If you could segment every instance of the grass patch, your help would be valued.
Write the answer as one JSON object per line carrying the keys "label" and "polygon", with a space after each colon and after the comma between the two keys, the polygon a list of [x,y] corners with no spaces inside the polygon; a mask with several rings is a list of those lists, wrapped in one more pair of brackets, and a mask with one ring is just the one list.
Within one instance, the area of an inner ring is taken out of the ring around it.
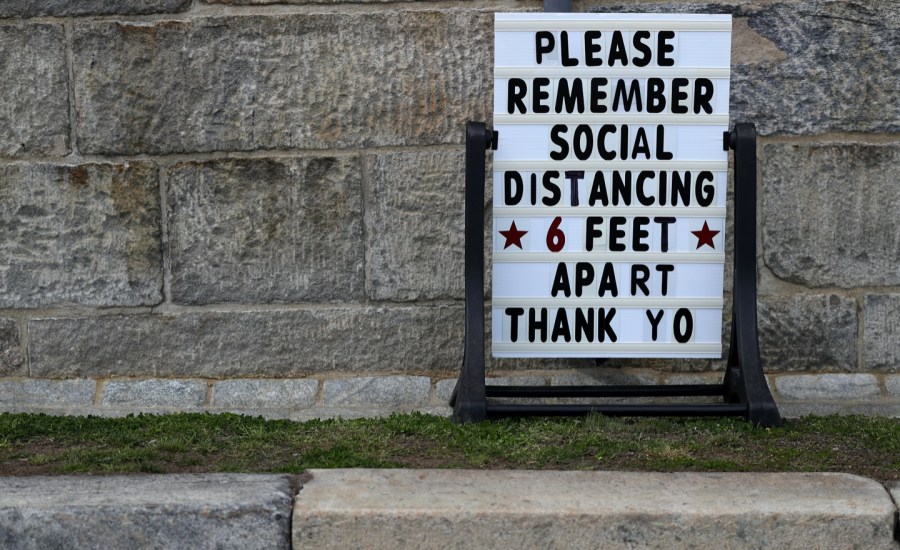
{"label": "grass patch", "polygon": [[399,414],[383,419],[288,421],[219,414],[140,415],[117,419],[0,413],[0,475],[210,472],[273,472],[298,473],[310,468],[353,467],[575,469],[676,471],[833,471],[853,473],[884,481],[900,480],[900,419],[854,416],[809,417],[788,422],[782,429],[756,429],[739,419],[613,418],[594,415],[585,417],[507,419],[460,426],[445,418],[418,414]]}

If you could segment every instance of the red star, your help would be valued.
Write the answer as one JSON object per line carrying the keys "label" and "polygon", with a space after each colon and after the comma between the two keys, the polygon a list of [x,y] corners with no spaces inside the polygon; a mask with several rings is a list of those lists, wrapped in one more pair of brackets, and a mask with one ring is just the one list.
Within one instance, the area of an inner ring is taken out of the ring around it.
{"label": "red star", "polygon": [[714,249],[713,237],[714,237],[721,232],[717,230],[711,230],[708,225],[707,221],[704,221],[702,229],[695,231],[690,231],[698,238],[697,249],[704,245],[708,245]]}
{"label": "red star", "polygon": [[504,249],[505,249],[511,246],[518,246],[521,250],[522,248],[521,238],[529,231],[524,231],[517,229],[514,220],[509,229],[504,231],[502,230],[498,232],[506,238]]}

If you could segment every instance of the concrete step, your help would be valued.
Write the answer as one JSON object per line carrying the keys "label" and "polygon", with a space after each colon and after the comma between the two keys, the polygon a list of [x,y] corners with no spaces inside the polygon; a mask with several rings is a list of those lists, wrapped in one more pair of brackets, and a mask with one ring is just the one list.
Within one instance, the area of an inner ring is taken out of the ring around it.
{"label": "concrete step", "polygon": [[288,476],[203,474],[199,475],[21,477],[0,479],[0,548],[7,550],[103,549],[108,550],[181,549],[289,549],[292,493],[291,480]]}
{"label": "concrete step", "polygon": [[[536,471],[387,470],[312,470],[292,503],[298,479],[287,476],[225,474],[0,478],[0,549],[237,549],[338,548],[342,549],[467,548],[503,549],[554,548],[623,548],[808,549],[853,548],[897,550],[896,534],[897,510],[886,489],[872,480],[846,474],[745,474]],[[900,500],[900,485],[891,488]]]}
{"label": "concrete step", "polygon": [[545,471],[375,470],[314,470],[298,496],[293,517],[293,548],[341,549],[356,548],[424,549],[484,548],[497,549],[558,548],[763,549],[895,549],[896,509],[886,489],[870,479],[844,474],[820,473],[800,474],[768,473],[678,473]]}

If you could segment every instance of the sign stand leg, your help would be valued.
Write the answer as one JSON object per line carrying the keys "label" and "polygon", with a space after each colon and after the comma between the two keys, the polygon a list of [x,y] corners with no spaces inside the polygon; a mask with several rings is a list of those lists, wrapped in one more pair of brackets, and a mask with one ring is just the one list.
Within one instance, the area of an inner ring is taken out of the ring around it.
{"label": "sign stand leg", "polygon": [[783,422],[767,385],[761,363],[757,331],[756,240],[757,215],[756,194],[757,179],[756,134],[755,125],[748,123],[737,123],[732,132],[725,132],[723,148],[734,150],[734,255],[733,305],[731,339],[724,384],[726,388],[726,401],[746,403],[748,407],[747,419],[755,425],[766,426],[780,426]]}
{"label": "sign stand leg", "polygon": [[454,410],[452,419],[456,422],[479,422],[486,417],[486,400],[484,348],[485,335],[484,288],[484,192],[485,188],[486,152],[488,148],[496,149],[497,140],[496,133],[488,131],[484,123],[468,121],[466,128],[465,218],[465,346],[462,370],[451,400]]}
{"label": "sign stand leg", "polygon": [[[735,151],[734,160],[735,204],[734,243],[735,248],[732,334],[724,382],[719,384],[589,386],[488,386],[485,381],[484,276],[484,202],[486,149],[496,149],[498,133],[489,131],[484,123],[468,122],[466,138],[465,231],[465,351],[462,369],[450,402],[455,422],[478,422],[489,416],[514,415],[569,415],[595,413],[620,416],[742,416],[757,426],[779,426],[783,422],[767,385],[760,358],[757,327],[756,280],[756,137],[754,124],[737,124],[732,132],[724,132],[724,147]],[[704,396],[721,398],[724,402],[704,404],[667,403],[663,404],[604,404],[488,403],[486,398],[511,399],[668,397]]]}

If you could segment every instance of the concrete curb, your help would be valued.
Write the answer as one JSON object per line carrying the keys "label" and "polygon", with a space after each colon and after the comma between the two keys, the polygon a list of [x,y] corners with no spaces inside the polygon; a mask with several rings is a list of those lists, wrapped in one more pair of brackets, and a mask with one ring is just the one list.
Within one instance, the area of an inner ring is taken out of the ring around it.
{"label": "concrete curb", "polygon": [[888,490],[873,480],[853,475],[829,473],[680,473],[545,471],[402,470],[312,470],[299,491],[299,478],[281,475],[210,474],[147,476],[0,478],[0,547],[5,549],[170,548],[490,548],[494,549],[551,548],[836,548],[897,549],[897,506],[900,483]]}

